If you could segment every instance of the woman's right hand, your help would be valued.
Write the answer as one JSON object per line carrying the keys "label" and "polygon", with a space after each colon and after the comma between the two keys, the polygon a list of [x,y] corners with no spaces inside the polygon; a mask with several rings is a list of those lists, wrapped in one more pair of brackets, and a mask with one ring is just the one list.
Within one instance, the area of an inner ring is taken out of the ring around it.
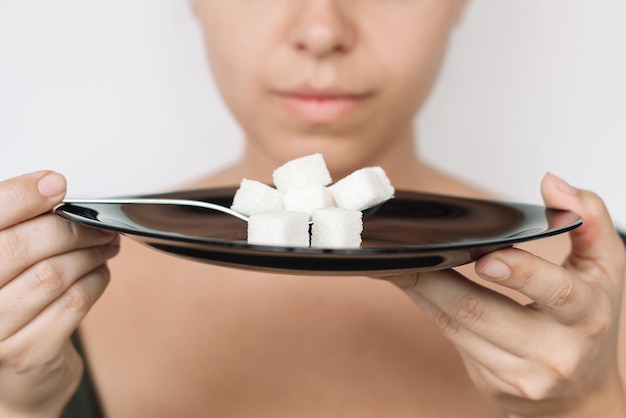
{"label": "woman's right hand", "polygon": [[50,211],[64,198],[66,187],[65,179],[59,174],[48,171],[41,171],[0,182],[0,417],[39,417],[58,416],[78,385],[83,369],[82,360],[71,344],[69,337],[106,287],[110,276],[105,262],[118,253],[119,243],[116,234],[80,226],[57,217]]}

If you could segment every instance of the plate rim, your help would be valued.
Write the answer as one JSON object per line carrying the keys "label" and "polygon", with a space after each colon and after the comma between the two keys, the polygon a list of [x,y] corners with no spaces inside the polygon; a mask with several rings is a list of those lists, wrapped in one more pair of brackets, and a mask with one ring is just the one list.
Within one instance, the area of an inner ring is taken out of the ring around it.
{"label": "plate rim", "polygon": [[[470,242],[434,243],[393,247],[328,248],[285,246],[250,244],[242,240],[233,240],[195,236],[146,228],[137,229],[104,223],[100,220],[95,220],[67,211],[68,206],[91,210],[92,204],[61,203],[53,210],[56,215],[69,221],[96,228],[109,230],[126,235],[155,239],[170,240],[183,243],[216,246],[225,250],[245,250],[272,255],[287,255],[292,254],[314,256],[380,256],[440,253],[452,251],[481,249],[507,246],[541,239],[571,231],[582,225],[583,219],[577,214],[571,211],[551,208],[535,204],[502,200],[465,197],[405,190],[396,190],[396,196],[410,196],[433,200],[460,201],[469,201],[507,206],[520,210],[526,215],[530,210],[550,212],[564,216],[569,216],[571,220],[560,226],[543,230],[539,233],[514,237],[501,237]],[[129,198],[182,196],[192,193],[224,193],[225,196],[234,194],[235,187],[221,187],[217,188],[209,188],[180,190],[166,193],[124,196]],[[121,204],[110,204],[115,207]]]}

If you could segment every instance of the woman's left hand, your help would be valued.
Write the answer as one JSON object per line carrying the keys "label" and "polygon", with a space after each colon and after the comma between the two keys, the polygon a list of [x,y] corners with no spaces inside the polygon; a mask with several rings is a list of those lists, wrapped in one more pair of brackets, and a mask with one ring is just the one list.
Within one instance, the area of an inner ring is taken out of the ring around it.
{"label": "woman's left hand", "polygon": [[576,189],[554,176],[547,174],[542,184],[542,193],[547,207],[571,210],[583,216],[584,225],[570,232],[572,251],[561,267],[520,249],[512,248],[496,251],[481,258],[474,267],[480,277],[520,292],[535,302],[525,306],[474,283],[452,270],[395,276],[386,278],[402,288],[456,346],[474,383],[512,417],[626,417],[626,403],[617,364],[618,327],[626,262],[626,252],[601,199],[591,192]]}

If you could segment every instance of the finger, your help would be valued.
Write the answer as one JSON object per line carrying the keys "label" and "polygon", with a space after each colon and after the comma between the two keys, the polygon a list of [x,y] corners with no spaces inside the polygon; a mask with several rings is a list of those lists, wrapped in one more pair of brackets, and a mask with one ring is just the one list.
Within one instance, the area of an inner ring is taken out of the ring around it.
{"label": "finger", "polygon": [[[465,353],[461,353],[466,368],[471,378],[482,391],[510,405],[520,404],[522,408],[532,398],[545,404],[552,393],[553,381],[559,378],[539,364],[519,358],[514,358],[507,362],[494,363],[488,356],[482,355],[482,359],[478,359]],[[520,411],[520,416],[527,416],[527,413]],[[520,409],[516,406],[512,410]]]}
{"label": "finger", "polygon": [[524,395],[516,385],[511,380],[511,374],[493,371],[489,363],[485,364],[463,353],[460,353],[466,367],[468,374],[472,380],[483,392],[488,394],[493,397],[501,398],[505,396],[508,397],[522,397]]}
{"label": "finger", "polygon": [[415,275],[405,275],[386,278],[402,288],[408,295],[430,318],[443,334],[455,342],[464,346],[470,340],[483,339],[505,351],[515,353],[521,356],[528,354],[530,347],[520,344],[534,328],[538,312],[529,309],[495,292],[480,286],[452,270],[446,270]]}
{"label": "finger", "polygon": [[[466,363],[487,371],[489,391],[498,391],[514,396],[540,398],[552,390],[554,382],[565,376],[569,376],[575,369],[577,352],[575,348],[581,337],[570,334],[569,329],[553,321],[545,321],[545,315],[538,311],[521,305],[487,289],[481,287],[453,271],[442,271],[410,276],[398,276],[389,280],[402,287],[412,299],[425,313],[447,338],[454,343]],[[566,342],[556,361],[552,350],[552,341]],[[533,335],[533,342],[529,343],[529,335]]]}
{"label": "finger", "polygon": [[118,253],[119,247],[116,241],[111,244],[74,251],[50,258],[36,264],[5,286],[0,291],[0,340],[7,338],[29,323],[40,312],[47,306],[66,292],[73,284],[79,278],[103,264]]}
{"label": "finger", "polygon": [[542,194],[545,202],[548,207],[573,211],[581,216],[584,221],[580,227],[570,232],[572,244],[571,255],[567,263],[572,267],[580,269],[591,268],[598,266],[608,270],[610,276],[615,277],[615,271],[624,265],[624,246],[617,233],[607,209],[602,200],[592,192],[576,189],[554,175],[547,173],[542,182]]}
{"label": "finger", "polygon": [[[463,321],[449,314],[419,294],[415,294],[416,299],[422,299],[418,303],[423,311],[444,335],[453,342],[465,360],[470,359],[474,362],[485,365],[488,364],[511,365],[518,357],[507,350],[482,337],[471,329],[466,327]],[[513,348],[519,348],[519,344],[514,344]]]}
{"label": "finger", "polygon": [[66,179],[61,175],[51,171],[41,171],[24,175],[0,182],[0,205],[2,209],[0,212],[0,230],[34,217],[50,210],[61,201],[66,191]]}
{"label": "finger", "polygon": [[0,355],[6,360],[4,365],[18,369],[28,369],[34,366],[45,364],[56,357],[85,316],[104,291],[110,279],[109,269],[103,264],[76,281],[61,295],[46,307],[24,327],[10,337],[0,343]]}
{"label": "finger", "polygon": [[603,301],[601,296],[590,284],[571,272],[560,266],[556,265],[523,250],[515,248],[507,248],[484,256],[475,263],[475,271],[484,279],[515,290],[529,297],[541,311],[546,312],[563,324],[576,324],[584,318],[589,316],[589,312],[596,309]]}
{"label": "finger", "polygon": [[88,228],[59,218],[55,215],[51,214],[41,216],[0,231],[0,288],[16,276],[32,265],[49,257],[76,249],[102,245],[113,240],[116,234],[111,232],[107,232],[93,228]]}
{"label": "finger", "polygon": [[[512,396],[525,396],[545,387],[542,382],[548,382],[552,372],[541,367],[542,363],[536,363],[527,360],[540,357],[549,350],[550,337],[554,337],[554,327],[537,326],[538,313],[510,301],[514,309],[498,307],[489,312],[485,308],[489,303],[471,301],[476,296],[470,296],[476,285],[463,278],[457,282],[455,277],[441,272],[434,275],[430,273],[413,282],[417,285],[410,289],[405,289],[412,299],[441,331],[455,346],[461,355],[468,371],[481,371],[471,377],[488,392],[508,394]],[[534,335],[533,344],[528,344],[528,335]],[[496,297],[496,306],[500,301],[500,297]]]}
{"label": "finger", "polygon": [[[7,357],[8,361],[3,362],[4,370],[11,368],[14,376],[11,380],[0,383],[0,391],[4,401],[4,411],[11,410],[12,415],[0,415],[4,417],[17,417],[36,416],[29,413],[33,405],[41,406],[41,402],[45,402],[47,412],[57,411],[55,416],[59,416],[61,412],[76,390],[84,370],[84,361],[73,345],[70,339],[67,339],[64,345],[58,353],[53,362],[48,359],[35,359],[26,355]],[[59,398],[51,401],[49,392],[53,388],[59,392]],[[48,384],[41,386],[41,375],[49,376]],[[38,361],[35,365],[33,360]],[[58,366],[62,365],[61,371]],[[10,400],[10,404],[5,401]]]}

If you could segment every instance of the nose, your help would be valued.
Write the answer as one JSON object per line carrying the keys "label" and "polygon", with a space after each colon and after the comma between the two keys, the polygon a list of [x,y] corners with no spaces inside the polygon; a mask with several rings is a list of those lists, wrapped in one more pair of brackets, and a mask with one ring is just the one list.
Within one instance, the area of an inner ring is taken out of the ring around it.
{"label": "nose", "polygon": [[352,48],[355,41],[356,35],[354,28],[345,12],[337,0],[304,0],[293,25],[290,41],[293,48],[300,52],[309,54],[316,58],[323,58],[334,54],[347,52]]}

